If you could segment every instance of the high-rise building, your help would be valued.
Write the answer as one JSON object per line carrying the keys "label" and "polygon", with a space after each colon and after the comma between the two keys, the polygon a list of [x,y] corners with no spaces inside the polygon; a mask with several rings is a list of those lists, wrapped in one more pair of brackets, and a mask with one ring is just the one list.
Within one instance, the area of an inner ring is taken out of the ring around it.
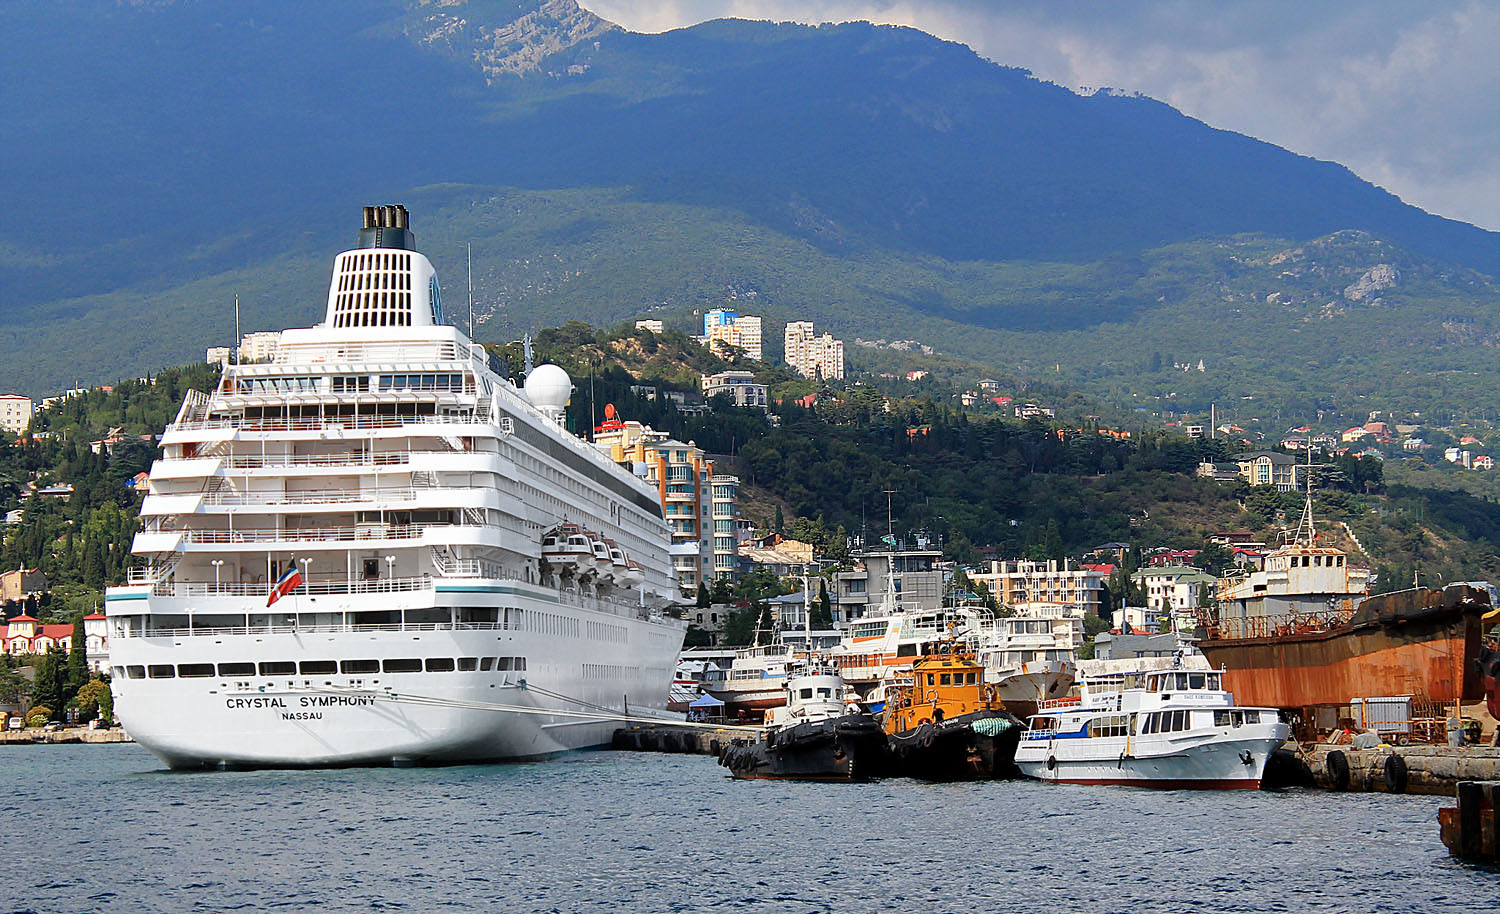
{"label": "high-rise building", "polygon": [[759,361],[763,359],[762,331],[761,317],[740,314],[736,312],[722,309],[713,309],[704,314],[704,334],[699,340],[712,349],[716,343],[743,350],[747,357]]}
{"label": "high-rise building", "polygon": [[657,487],[665,517],[672,532],[671,552],[680,589],[685,596],[695,595],[698,585],[718,579],[732,580],[738,573],[738,550],[734,527],[738,519],[738,478],[714,473],[714,464],[696,444],[677,441],[638,422],[609,420],[595,429],[595,444],[617,462],[628,465]]}
{"label": "high-rise building", "polygon": [[2,395],[0,399],[0,429],[18,435],[24,433],[28,428],[34,412],[34,405],[32,400],[28,397],[20,395]]}
{"label": "high-rise building", "polygon": [[813,321],[794,321],[788,323],[785,332],[785,361],[805,377],[820,377],[826,379],[842,379],[845,375],[844,352],[843,342],[825,332],[821,337],[815,336]]}
{"label": "high-rise building", "polygon": [[273,331],[253,332],[244,335],[240,341],[238,359],[240,363],[249,363],[265,361],[270,361],[275,355],[281,339],[281,333]]}

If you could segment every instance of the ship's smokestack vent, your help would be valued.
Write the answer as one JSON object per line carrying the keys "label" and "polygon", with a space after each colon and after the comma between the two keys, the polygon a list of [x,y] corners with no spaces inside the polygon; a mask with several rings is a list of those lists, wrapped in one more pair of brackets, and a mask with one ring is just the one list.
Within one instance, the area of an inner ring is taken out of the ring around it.
{"label": "ship's smokestack vent", "polygon": [[404,205],[363,206],[363,217],[358,239],[357,248],[382,248],[404,250],[415,250],[414,237],[409,228],[409,214]]}

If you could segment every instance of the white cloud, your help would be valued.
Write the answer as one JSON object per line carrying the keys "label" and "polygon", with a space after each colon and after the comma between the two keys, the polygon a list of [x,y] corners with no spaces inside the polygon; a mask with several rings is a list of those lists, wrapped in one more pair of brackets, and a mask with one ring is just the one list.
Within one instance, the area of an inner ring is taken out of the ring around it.
{"label": "white cloud", "polygon": [[1212,125],[1252,135],[1300,153],[1343,163],[1361,176],[1430,211],[1494,229],[1500,228],[1500,13],[1500,7],[1472,0],[1416,4],[1398,0],[1371,0],[1365,3],[1222,0],[1214,4],[1172,0],[1103,4],[1062,1],[1029,3],[973,0],[583,0],[594,12],[637,31],[662,31],[721,16],[809,22],[863,20],[911,26],[965,44],[998,63],[1027,68],[1041,78],[1074,88],[1109,86],[1150,95]]}

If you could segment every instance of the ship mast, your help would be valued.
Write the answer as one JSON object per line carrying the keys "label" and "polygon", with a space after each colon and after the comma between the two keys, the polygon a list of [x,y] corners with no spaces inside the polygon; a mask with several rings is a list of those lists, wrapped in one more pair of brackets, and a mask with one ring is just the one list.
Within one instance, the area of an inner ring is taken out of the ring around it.
{"label": "ship mast", "polygon": [[1307,445],[1307,461],[1305,467],[1305,499],[1303,509],[1294,538],[1294,544],[1309,547],[1313,546],[1316,536],[1312,507],[1312,463],[1311,459],[1312,449],[1312,444],[1310,439]]}

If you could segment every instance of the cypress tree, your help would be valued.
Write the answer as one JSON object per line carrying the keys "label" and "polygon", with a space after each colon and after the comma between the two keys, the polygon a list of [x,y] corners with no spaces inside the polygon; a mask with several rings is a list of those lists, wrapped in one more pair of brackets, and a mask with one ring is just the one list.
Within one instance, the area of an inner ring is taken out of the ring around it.
{"label": "cypress tree", "polygon": [[67,658],[65,687],[70,700],[89,678],[84,620],[80,617],[74,622],[70,649]]}
{"label": "cypress tree", "polygon": [[45,654],[37,668],[33,689],[33,695],[36,703],[48,707],[52,712],[53,719],[60,719],[65,703],[65,676],[62,653],[55,646]]}

